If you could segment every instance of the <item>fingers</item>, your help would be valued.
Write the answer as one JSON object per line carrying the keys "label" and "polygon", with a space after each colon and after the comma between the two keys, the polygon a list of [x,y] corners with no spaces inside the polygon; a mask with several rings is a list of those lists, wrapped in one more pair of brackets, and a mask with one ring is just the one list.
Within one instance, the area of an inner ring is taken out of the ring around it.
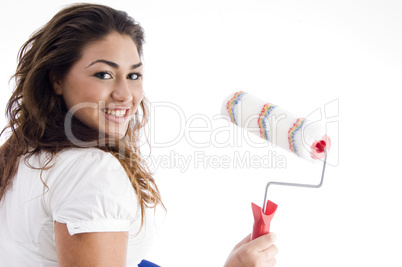
{"label": "fingers", "polygon": [[261,261],[269,266],[274,266],[276,262],[275,256],[276,256],[278,252],[278,248],[273,244],[276,240],[276,236],[274,233],[270,233],[259,237],[252,241],[254,243],[253,245],[256,250],[260,255],[259,257]]}
{"label": "fingers", "polygon": [[275,264],[275,256],[276,256],[278,252],[278,248],[273,244],[276,240],[276,235],[273,233],[268,233],[253,240],[247,243],[242,247],[244,248],[248,248],[245,250],[249,252],[254,251],[255,258],[258,258],[260,263],[268,264],[268,266],[274,266]]}
{"label": "fingers", "polygon": [[272,267],[276,264],[275,256],[278,251],[277,247],[273,244],[276,239],[276,234],[270,233],[257,238],[254,240],[250,241],[250,235],[246,236],[243,240],[238,243],[229,256],[225,264],[225,267],[243,267],[256,266]]}
{"label": "fingers", "polygon": [[251,238],[251,234],[248,235],[241,241],[235,246],[233,250],[236,250],[240,247],[244,245],[249,242],[250,242]]}
{"label": "fingers", "polygon": [[275,261],[275,256],[276,256],[278,252],[278,248],[274,245],[273,245],[267,249],[260,252],[261,253],[264,255],[265,256],[263,256],[267,264],[268,263],[273,263],[274,266],[276,259]]}
{"label": "fingers", "polygon": [[276,235],[273,233],[268,233],[257,238],[250,242],[250,246],[251,244],[256,250],[261,252],[271,247],[276,240]]}

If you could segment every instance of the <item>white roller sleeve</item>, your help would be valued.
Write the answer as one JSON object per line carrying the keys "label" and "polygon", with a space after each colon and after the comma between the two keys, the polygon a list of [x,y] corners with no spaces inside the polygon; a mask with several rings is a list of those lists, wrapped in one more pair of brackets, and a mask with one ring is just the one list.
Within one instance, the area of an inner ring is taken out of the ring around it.
{"label": "white roller sleeve", "polygon": [[295,115],[278,106],[273,105],[243,91],[239,91],[228,96],[224,101],[222,107],[222,113],[229,116],[231,122],[247,130],[272,143],[273,145],[278,146],[307,160],[313,161],[324,157],[324,146],[329,150],[330,146],[330,140],[326,133],[325,125],[319,122],[311,122],[306,119]]}

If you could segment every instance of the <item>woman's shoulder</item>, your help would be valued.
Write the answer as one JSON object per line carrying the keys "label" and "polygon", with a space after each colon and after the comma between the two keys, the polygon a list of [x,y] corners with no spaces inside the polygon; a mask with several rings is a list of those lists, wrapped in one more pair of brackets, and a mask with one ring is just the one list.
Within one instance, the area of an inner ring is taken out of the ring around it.
{"label": "woman's shoulder", "polygon": [[137,213],[137,197],[130,181],[124,169],[118,160],[111,154],[95,148],[80,148],[76,149],[66,149],[56,154],[53,161],[52,165],[44,176],[44,181],[47,185],[48,191],[44,196],[44,204],[45,208],[55,221],[67,224],[70,234],[85,232],[91,232],[121,229],[121,222],[113,222],[123,220],[124,227],[128,226],[131,220],[134,220]]}
{"label": "woman's shoulder", "polygon": [[77,166],[83,168],[112,169],[124,169],[118,160],[118,159],[111,154],[100,149],[94,148],[69,148],[63,150],[56,154],[52,160],[55,168],[61,168]]}
{"label": "woman's shoulder", "polygon": [[48,185],[50,196],[55,195],[59,195],[55,198],[66,199],[71,199],[71,196],[84,197],[92,200],[94,196],[101,196],[106,199],[111,195],[123,195],[127,194],[131,198],[133,193],[133,189],[130,181],[123,167],[118,160],[110,153],[94,148],[75,148],[73,149],[66,149],[56,154],[43,177],[44,182]]}
{"label": "woman's shoulder", "polygon": [[105,158],[106,158],[110,159],[115,157],[110,153],[97,148],[91,148],[93,147],[89,148],[67,148],[62,150],[56,154],[56,158],[64,159],[68,158],[71,159],[76,158],[74,159],[82,158],[80,159],[85,158],[89,160],[97,160]]}
{"label": "woman's shoulder", "polygon": [[69,148],[61,151],[54,156],[53,157],[47,166],[48,167],[44,174],[44,180],[52,183],[60,183],[76,181],[79,183],[89,182],[93,183],[96,179],[96,183],[120,183],[123,181],[129,181],[127,174],[117,158],[110,153],[101,150],[96,148]]}

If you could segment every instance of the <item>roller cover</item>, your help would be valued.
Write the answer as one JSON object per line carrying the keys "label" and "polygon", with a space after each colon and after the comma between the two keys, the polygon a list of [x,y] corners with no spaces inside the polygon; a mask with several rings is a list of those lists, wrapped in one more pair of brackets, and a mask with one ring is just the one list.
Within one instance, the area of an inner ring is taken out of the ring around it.
{"label": "roller cover", "polygon": [[325,125],[319,122],[311,122],[280,107],[260,99],[243,91],[239,91],[228,96],[224,101],[222,107],[222,114],[228,115],[232,123],[245,129],[249,132],[255,134],[271,143],[275,146],[278,146],[307,160],[312,161],[324,158],[324,148],[330,149],[330,140],[326,133]]}

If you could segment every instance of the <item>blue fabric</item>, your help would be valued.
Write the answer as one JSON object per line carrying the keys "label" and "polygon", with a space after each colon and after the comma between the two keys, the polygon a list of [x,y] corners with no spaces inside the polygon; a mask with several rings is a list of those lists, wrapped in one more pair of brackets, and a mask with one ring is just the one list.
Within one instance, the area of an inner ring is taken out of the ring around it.
{"label": "blue fabric", "polygon": [[139,263],[138,267],[160,267],[160,266],[146,260],[142,260],[140,264]]}

